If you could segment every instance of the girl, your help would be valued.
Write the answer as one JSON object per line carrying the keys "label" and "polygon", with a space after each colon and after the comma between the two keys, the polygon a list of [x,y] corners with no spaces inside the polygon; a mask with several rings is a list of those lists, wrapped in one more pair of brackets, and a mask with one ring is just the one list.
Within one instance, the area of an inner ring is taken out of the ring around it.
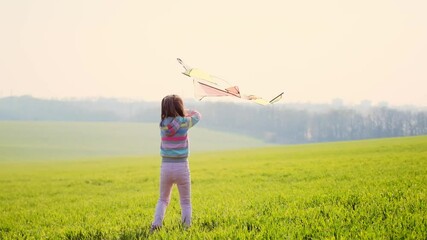
{"label": "girl", "polygon": [[192,214],[191,199],[191,185],[188,158],[188,142],[187,131],[199,121],[201,117],[199,112],[191,110],[184,110],[184,105],[182,99],[176,95],[168,95],[162,99],[161,106],[161,120],[160,124],[161,140],[160,152],[162,159],[160,182],[160,196],[156,208],[154,220],[151,226],[151,231],[158,229],[162,226],[163,221],[167,205],[169,204],[171,191],[173,184],[176,184],[178,188],[180,199],[182,222],[185,228],[190,227]]}

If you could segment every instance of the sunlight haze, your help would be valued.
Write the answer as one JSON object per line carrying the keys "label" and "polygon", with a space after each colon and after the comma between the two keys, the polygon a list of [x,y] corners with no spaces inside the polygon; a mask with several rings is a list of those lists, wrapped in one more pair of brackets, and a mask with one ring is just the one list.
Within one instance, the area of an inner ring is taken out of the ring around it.
{"label": "sunlight haze", "polygon": [[191,80],[179,73],[183,70],[176,60],[178,56],[190,66],[200,68],[239,86],[242,92],[256,94],[269,99],[281,91],[285,91],[284,102],[328,102],[338,97],[346,103],[357,104],[364,100],[369,100],[375,103],[384,101],[394,105],[412,104],[427,107],[427,1],[395,1],[391,0],[365,1],[189,1],[46,1],[0,1],[0,97],[15,95],[30,95],[43,98],[96,97],[112,97],[158,101],[166,94],[177,93],[186,98],[193,98],[193,86]]}

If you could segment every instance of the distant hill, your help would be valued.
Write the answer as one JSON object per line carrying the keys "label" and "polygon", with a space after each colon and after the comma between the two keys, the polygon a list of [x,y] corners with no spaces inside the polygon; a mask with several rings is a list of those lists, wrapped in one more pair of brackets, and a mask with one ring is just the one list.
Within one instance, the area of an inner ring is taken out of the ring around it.
{"label": "distant hill", "polygon": [[[344,106],[341,101],[335,100],[330,104],[309,104],[289,103],[285,101],[269,106],[261,106],[250,103],[199,101],[185,99],[185,107],[198,109],[203,116],[200,126],[212,130],[240,134],[259,139],[268,143],[291,144],[336,141],[342,141],[363,139],[423,135],[427,134],[427,109],[413,106],[395,107],[388,107],[386,103],[378,106],[372,106],[369,101],[365,101],[358,105],[352,106]],[[156,102],[122,100],[111,98],[87,99],[69,99],[55,100],[39,99],[27,96],[0,98],[0,121],[55,121],[78,122],[124,122],[157,123],[160,117],[160,104]]]}
{"label": "distant hill", "polygon": [[[97,122],[15,122],[0,122],[0,161],[17,160],[55,160],[96,157],[159,155],[159,151],[160,141],[158,125],[154,123]],[[235,134],[218,132],[202,128],[196,126],[189,132],[190,142],[190,151],[194,152],[217,151],[235,149],[240,149],[267,146],[261,141],[245,136]]]}

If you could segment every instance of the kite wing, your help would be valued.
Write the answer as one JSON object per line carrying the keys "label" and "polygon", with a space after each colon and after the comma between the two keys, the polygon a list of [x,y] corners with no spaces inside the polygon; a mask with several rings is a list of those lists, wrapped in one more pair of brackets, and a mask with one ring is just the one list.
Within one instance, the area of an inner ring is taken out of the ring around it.
{"label": "kite wing", "polygon": [[185,64],[182,60],[178,58],[178,62],[184,67],[185,71],[183,74],[193,79],[194,88],[195,96],[200,100],[206,97],[210,97],[231,96],[240,98],[252,101],[259,104],[264,105],[272,104],[279,101],[284,93],[283,92],[278,95],[269,101],[263,99],[254,95],[242,95],[238,87],[237,86],[233,86],[223,79],[209,74],[201,70],[196,68],[192,68]]}

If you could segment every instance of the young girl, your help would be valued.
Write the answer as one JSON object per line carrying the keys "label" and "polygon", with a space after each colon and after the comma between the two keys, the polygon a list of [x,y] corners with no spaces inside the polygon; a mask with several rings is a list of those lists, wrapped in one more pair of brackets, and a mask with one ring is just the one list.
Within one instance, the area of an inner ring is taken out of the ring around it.
{"label": "young girl", "polygon": [[171,191],[173,184],[177,185],[180,197],[181,212],[183,225],[187,228],[191,225],[192,210],[191,201],[191,188],[190,173],[188,159],[188,142],[187,131],[199,122],[201,115],[197,111],[189,110],[184,110],[184,105],[182,99],[176,95],[169,95],[164,97],[161,103],[161,120],[160,124],[161,140],[161,144],[160,149],[162,160],[160,182],[160,196],[156,208],[154,220],[151,226],[151,231],[158,229],[162,226],[163,221],[167,205],[169,204]]}

